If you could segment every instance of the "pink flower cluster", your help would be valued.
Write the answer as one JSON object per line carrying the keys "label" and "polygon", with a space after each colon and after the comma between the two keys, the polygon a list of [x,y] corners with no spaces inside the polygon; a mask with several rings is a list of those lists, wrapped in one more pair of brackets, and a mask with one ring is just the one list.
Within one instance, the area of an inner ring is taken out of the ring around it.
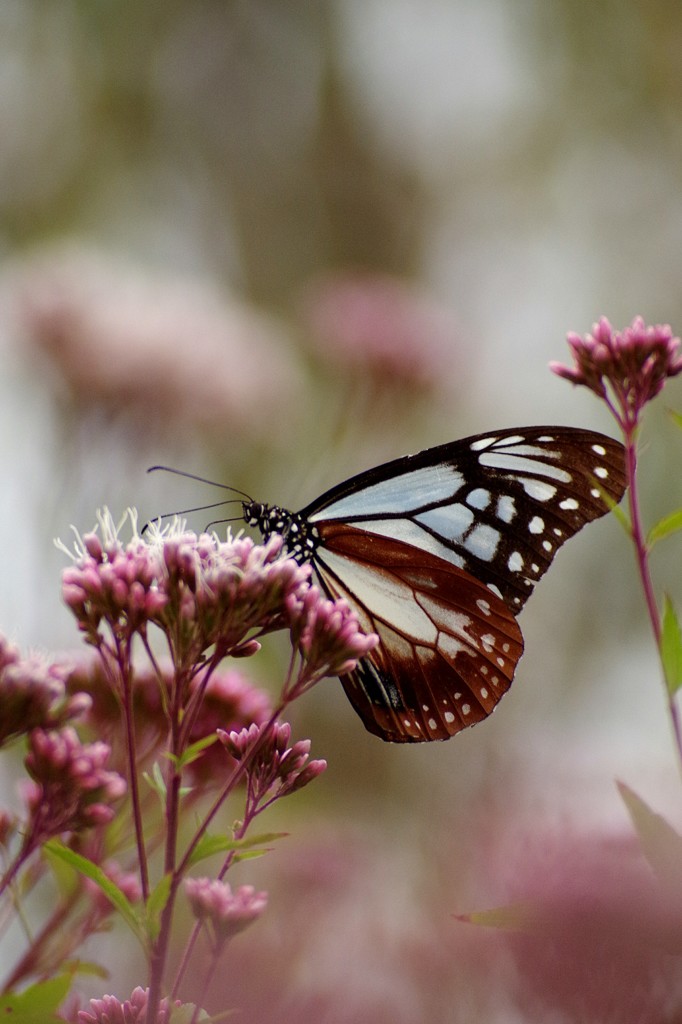
{"label": "pink flower cluster", "polygon": [[242,885],[233,890],[229,883],[204,877],[186,879],[185,890],[193,913],[197,920],[211,922],[218,944],[222,943],[244,929],[255,920],[262,915],[267,905],[267,892],[257,891],[250,885]]}
{"label": "pink flower cluster", "polygon": [[60,730],[34,729],[29,737],[29,748],[25,761],[26,768],[34,782],[28,785],[25,794],[30,815],[27,836],[31,847],[63,832],[80,830],[109,822],[115,814],[111,804],[126,792],[126,783],[122,777],[106,768],[110,752],[109,746],[102,742],[82,743],[73,728],[67,727]]}
{"label": "pink flower cluster", "polygon": [[[132,993],[130,998],[122,1003],[114,996],[107,995],[100,999],[91,999],[89,1010],[78,1011],[76,1019],[77,1024],[150,1024],[147,1020],[147,1011],[149,991],[138,986]],[[171,1002],[165,997],[160,1003],[153,1024],[169,1024],[171,1016],[172,1009],[182,1005],[180,1001]]]}
{"label": "pink flower cluster", "polygon": [[378,637],[374,634],[364,635],[360,630],[357,615],[344,599],[333,601],[324,598],[317,587],[312,586],[301,595],[297,594],[288,599],[292,639],[307,665],[316,667],[317,676],[346,674],[354,669],[358,661],[378,644]]}
{"label": "pink flower cluster", "polygon": [[66,664],[48,661],[37,655],[22,658],[17,648],[0,635],[0,701],[2,705],[2,715],[0,719],[0,747],[13,738],[26,734],[36,727],[54,728],[82,714],[90,706],[90,698],[84,693],[80,692],[67,695],[66,684],[69,668]]}
{"label": "pink flower cluster", "polygon": [[282,556],[283,538],[273,534],[263,545],[243,536],[220,541],[215,534],[193,534],[177,523],[162,530],[151,527],[148,540],[135,534],[127,546],[122,543],[109,515],[101,515],[102,540],[92,532],[78,542],[73,565],[63,573],[63,597],[89,642],[99,647],[106,642],[105,625],[116,641],[146,634],[148,624],[155,624],[167,634],[176,665],[197,666],[211,647],[213,665],[226,656],[248,656],[260,649],[253,632],[259,636],[277,629],[288,628],[306,663],[306,685],[324,675],[348,672],[378,641],[374,636],[365,637],[360,631],[357,618],[344,601],[328,602],[310,582],[311,568]]}
{"label": "pink flower cluster", "polygon": [[661,391],[666,379],[682,372],[682,356],[676,354],[681,343],[668,325],[646,326],[641,317],[636,317],[630,326],[622,331],[614,330],[606,317],[602,317],[593,327],[593,332],[582,337],[574,333],[569,333],[567,339],[576,364],[572,367],[555,362],[549,364],[552,371],[575,384],[586,386],[607,402],[623,427],[635,423],[641,408]]}
{"label": "pink flower cluster", "polygon": [[300,598],[309,586],[310,567],[298,565],[293,559],[280,558],[283,544],[282,538],[273,535],[264,545],[257,545],[250,538],[240,537],[221,542],[215,535],[186,533],[163,541],[160,553],[163,565],[157,575],[159,586],[167,596],[167,606],[157,621],[168,628],[181,628],[190,639],[189,652],[194,661],[205,648],[215,645],[217,656],[243,656],[255,653],[259,645],[244,640],[254,628],[262,633],[287,626],[287,602]]}
{"label": "pink flower cluster", "polygon": [[276,723],[265,726],[252,725],[238,732],[218,730],[219,739],[229,754],[238,762],[244,761],[247,766],[247,815],[258,813],[277,799],[301,789],[324,771],[327,765],[325,760],[309,760],[310,740],[301,740],[290,746],[291,728],[288,723]]}
{"label": "pink flower cluster", "polygon": [[102,540],[94,533],[86,534],[82,539],[81,549],[74,565],[64,570],[62,577],[62,595],[65,603],[75,616],[88,642],[97,645],[101,642],[100,626],[104,620],[119,639],[144,630],[147,623],[159,614],[166,602],[166,596],[158,588],[156,581],[156,566],[148,545],[137,536],[124,548],[114,532],[109,531],[109,535]]}

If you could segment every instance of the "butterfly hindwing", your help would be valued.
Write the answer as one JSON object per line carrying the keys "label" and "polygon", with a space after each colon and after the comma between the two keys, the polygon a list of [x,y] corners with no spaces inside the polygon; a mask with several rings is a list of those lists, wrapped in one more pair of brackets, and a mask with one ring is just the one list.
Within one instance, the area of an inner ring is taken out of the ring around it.
{"label": "butterfly hindwing", "polygon": [[332,596],[345,598],[357,610],[363,630],[377,632],[381,644],[359,663],[355,671],[341,678],[346,693],[368,730],[393,742],[444,739],[485,718],[508,689],[523,648],[522,634],[510,609],[483,584],[450,563],[401,542],[389,540],[343,524],[333,524],[325,534],[325,545],[315,564],[324,589]]}

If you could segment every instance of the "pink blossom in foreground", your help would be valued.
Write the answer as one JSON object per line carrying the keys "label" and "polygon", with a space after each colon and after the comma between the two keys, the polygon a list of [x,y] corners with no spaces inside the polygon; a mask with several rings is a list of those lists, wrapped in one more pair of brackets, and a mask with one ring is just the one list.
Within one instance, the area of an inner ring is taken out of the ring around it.
{"label": "pink blossom in foreground", "polygon": [[27,785],[25,795],[29,811],[29,824],[27,830],[27,842],[32,847],[45,840],[66,831],[77,831],[110,822],[115,812],[111,804],[126,792],[126,783],[120,775],[107,769],[110,752],[109,746],[102,742],[82,743],[73,728],[67,727],[60,730],[34,729],[29,737],[29,748],[25,761],[26,768],[34,783]]}
{"label": "pink blossom in foreground", "polygon": [[568,334],[568,343],[574,358],[574,366],[568,366],[555,362],[549,364],[553,372],[575,384],[584,385],[607,402],[622,426],[635,424],[642,407],[660,392],[667,379],[682,372],[682,355],[677,355],[681,340],[674,336],[669,325],[647,326],[641,317],[636,317],[630,326],[622,331],[614,330],[606,318],[602,317],[593,327],[593,332],[582,337],[573,333]]}
{"label": "pink blossom in foreground", "polygon": [[227,732],[218,729],[219,739],[229,754],[238,762],[244,760],[246,764],[249,809],[248,813],[252,814],[260,811],[277,799],[301,789],[320,775],[328,767],[325,760],[309,760],[310,740],[301,740],[290,746],[291,728],[288,723],[275,723],[261,727],[253,725],[240,731]]}
{"label": "pink blossom in foreground", "polygon": [[59,726],[87,711],[91,699],[83,692],[73,692],[67,695],[66,684],[70,666],[65,662],[49,662],[39,654],[22,658],[17,648],[0,636],[0,706],[2,710],[0,717],[0,746],[17,736],[26,734],[36,727],[49,729]]}
{"label": "pink blossom in foreground", "polygon": [[289,700],[324,675],[345,674],[378,642],[377,636],[361,634],[357,617],[344,600],[329,601],[310,583],[311,567],[282,556],[283,539],[275,534],[262,544],[242,536],[221,540],[214,534],[194,535],[177,522],[160,529],[153,523],[144,538],[137,535],[135,515],[130,513],[133,538],[125,545],[119,537],[120,529],[106,512],[100,516],[101,539],[93,533],[77,539],[72,565],[63,573],[63,597],[89,642],[100,647],[110,638],[129,641],[135,633],[145,636],[149,625],[155,625],[167,635],[176,665],[197,666],[210,648],[214,665],[224,656],[248,656],[259,650],[253,636],[288,628],[305,665],[287,696]]}
{"label": "pink blossom in foreground", "polygon": [[218,656],[256,653],[257,647],[246,638],[253,629],[265,632],[286,627],[288,602],[300,598],[309,585],[310,566],[300,566],[291,559],[281,558],[282,538],[274,536],[262,546],[245,537],[229,537],[223,542],[214,534],[193,534],[177,522],[160,529],[153,523],[144,538],[137,535],[135,514],[129,513],[133,536],[126,545],[118,536],[123,524],[115,525],[106,510],[100,517],[101,539],[94,533],[77,539],[72,565],[63,572],[63,597],[89,642],[98,645],[103,641],[105,626],[114,637],[130,639],[135,632],[143,634],[152,623],[174,638],[174,658],[197,664],[208,647],[216,646]]}
{"label": "pink blossom in foreground", "polygon": [[[133,992],[130,998],[121,1003],[117,998],[111,995],[107,995],[99,999],[90,1000],[89,1009],[78,1011],[76,1018],[76,1024],[148,1024],[147,1015],[148,990],[138,986]],[[182,1006],[180,1001],[171,1002],[165,997],[160,1003],[158,1011],[153,1024],[169,1024],[172,1008]]]}
{"label": "pink blossom in foreground", "polygon": [[361,632],[357,615],[344,599],[333,601],[324,598],[317,587],[312,586],[301,595],[294,595],[288,600],[291,623],[292,641],[302,654],[310,675],[343,675],[353,670],[360,659],[377,646],[379,639],[374,633],[366,635]]}
{"label": "pink blossom in foreground", "polygon": [[267,892],[257,891],[250,885],[242,885],[234,889],[227,882],[205,878],[188,878],[185,883],[185,890],[194,916],[200,921],[210,921],[218,942],[223,942],[244,929],[262,915],[267,905]]}

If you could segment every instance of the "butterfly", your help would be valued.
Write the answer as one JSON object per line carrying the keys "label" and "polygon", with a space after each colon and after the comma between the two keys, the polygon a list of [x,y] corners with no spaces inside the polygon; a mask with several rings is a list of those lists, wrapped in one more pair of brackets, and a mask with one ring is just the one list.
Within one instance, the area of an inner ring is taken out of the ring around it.
{"label": "butterfly", "polygon": [[388,462],[336,485],[298,512],[249,500],[242,503],[243,519],[266,539],[276,532],[284,538],[287,552],[301,563],[310,562],[324,592],[332,599],[344,598],[356,613],[362,631],[378,634],[381,643],[340,680],[349,699],[367,729],[388,742],[442,741],[487,717],[510,686],[524,646],[517,616],[563,543],[619,501],[626,487],[623,445],[601,434],[576,428],[540,426],[478,434]]}

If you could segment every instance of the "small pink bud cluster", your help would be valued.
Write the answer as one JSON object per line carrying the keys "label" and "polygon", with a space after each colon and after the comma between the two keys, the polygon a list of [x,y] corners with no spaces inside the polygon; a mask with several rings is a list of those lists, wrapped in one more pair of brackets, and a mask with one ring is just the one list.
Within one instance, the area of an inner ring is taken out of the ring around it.
{"label": "small pink bud cluster", "polygon": [[73,565],[64,570],[62,578],[62,595],[67,606],[73,613],[88,642],[97,645],[101,642],[100,629],[102,620],[106,621],[118,637],[131,637],[135,632],[144,631],[147,622],[157,616],[168,599],[156,586],[155,564],[147,544],[137,537],[125,547],[114,534],[101,541],[94,532],[83,536],[79,556]]}
{"label": "small pink bud cluster", "polygon": [[292,641],[300,651],[306,664],[307,677],[318,678],[325,675],[342,675],[354,670],[359,659],[363,657],[379,643],[378,637],[372,633],[365,635],[360,630],[357,616],[345,600],[330,601],[322,597],[318,588],[312,586],[301,596],[297,596],[289,601]]}
{"label": "small pink bud cluster", "polygon": [[[149,991],[138,986],[133,992],[130,998],[122,1003],[113,996],[107,995],[100,999],[91,999],[89,1010],[79,1010],[76,1018],[77,1024],[150,1024],[147,1020],[147,1008]],[[182,1005],[180,1001],[171,1002],[166,997],[161,1001],[153,1024],[169,1024],[171,1016],[172,1009]]]}
{"label": "small pink bud cluster", "polygon": [[230,538],[222,543],[214,535],[187,533],[164,541],[161,552],[165,573],[159,579],[159,585],[168,596],[168,606],[158,620],[169,628],[177,624],[191,640],[192,657],[214,644],[218,654],[249,656],[258,650],[258,644],[246,638],[253,629],[264,632],[285,627],[287,601],[302,594],[309,586],[310,566],[298,566],[294,560],[280,558],[283,541],[275,535],[262,545],[257,545],[249,538]]}
{"label": "small pink bud cluster", "polygon": [[252,885],[242,885],[233,890],[229,883],[204,877],[186,879],[185,890],[193,913],[198,921],[207,921],[211,924],[218,942],[222,943],[244,929],[262,915],[267,905],[267,893],[263,891],[256,891]]}
{"label": "small pink bud cluster", "polygon": [[60,730],[34,729],[29,737],[29,749],[25,760],[26,768],[34,782],[28,785],[26,795],[30,818],[27,834],[32,846],[62,832],[80,830],[108,822],[114,817],[114,809],[109,805],[125,793],[127,784],[120,775],[105,768],[111,749],[104,742],[82,743],[71,726]]}
{"label": "small pink bud cluster", "polygon": [[290,746],[291,728],[288,723],[275,723],[269,726],[252,725],[248,728],[228,733],[223,730],[218,730],[219,739],[230,755],[238,762],[244,761],[247,766],[249,801],[254,813],[263,809],[277,799],[301,789],[323,772],[327,766],[326,760],[308,760],[311,745],[310,740],[301,740]]}
{"label": "small pink bud cluster", "polygon": [[582,337],[570,332],[567,339],[576,364],[572,367],[555,362],[549,364],[552,371],[575,384],[584,385],[611,404],[611,394],[615,402],[616,409],[611,406],[622,426],[634,424],[642,407],[660,392],[666,379],[682,372],[682,356],[676,355],[681,340],[673,335],[669,325],[646,326],[641,317],[636,317],[630,326],[621,332],[614,330],[608,320],[604,316],[593,327],[593,332]]}
{"label": "small pink bud cluster", "polygon": [[79,692],[67,696],[66,685],[69,669],[66,664],[52,663],[37,655],[22,659],[15,647],[0,636],[0,702],[2,709],[0,720],[0,747],[17,736],[26,734],[36,727],[53,728],[81,715],[90,705],[90,699],[85,693]]}

